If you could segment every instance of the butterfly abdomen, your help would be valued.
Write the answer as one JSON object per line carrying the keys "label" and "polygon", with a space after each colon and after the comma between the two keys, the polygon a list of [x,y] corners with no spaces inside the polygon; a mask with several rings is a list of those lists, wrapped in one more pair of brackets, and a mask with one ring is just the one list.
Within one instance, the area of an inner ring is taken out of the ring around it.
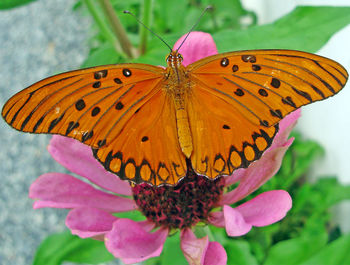
{"label": "butterfly abdomen", "polygon": [[175,104],[176,115],[177,133],[179,141],[180,146],[182,151],[188,159],[191,155],[193,150],[193,146],[191,133],[189,124],[189,120],[187,112],[184,105],[184,100],[181,98],[175,98],[174,102]]}

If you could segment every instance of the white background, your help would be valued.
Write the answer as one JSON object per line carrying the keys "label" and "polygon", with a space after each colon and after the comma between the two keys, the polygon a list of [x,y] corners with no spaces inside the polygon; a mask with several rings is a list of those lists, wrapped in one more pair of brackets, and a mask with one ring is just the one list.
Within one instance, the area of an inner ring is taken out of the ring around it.
{"label": "white background", "polygon": [[[313,104],[303,107],[302,116],[299,120],[296,129],[302,132],[305,137],[318,141],[325,148],[326,154],[315,163],[309,175],[310,179],[314,179],[318,177],[335,175],[343,184],[350,184],[350,81],[347,86],[337,95],[324,101]],[[298,5],[317,5],[350,6],[350,0],[246,0],[242,0],[243,5],[248,9],[256,12],[259,19],[259,24],[270,23],[291,11]],[[316,53],[340,62],[350,73],[350,24],[332,37],[328,43]],[[336,211],[344,231],[350,231],[350,224],[349,220],[350,212],[350,202],[344,202]]]}

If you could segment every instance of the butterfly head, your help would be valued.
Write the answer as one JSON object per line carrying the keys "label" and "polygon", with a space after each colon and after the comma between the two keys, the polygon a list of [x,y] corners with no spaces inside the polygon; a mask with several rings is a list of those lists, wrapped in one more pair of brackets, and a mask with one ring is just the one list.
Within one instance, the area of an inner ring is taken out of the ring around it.
{"label": "butterfly head", "polygon": [[182,64],[183,58],[181,54],[176,51],[172,51],[166,58],[167,65],[170,67],[175,68],[179,68]]}

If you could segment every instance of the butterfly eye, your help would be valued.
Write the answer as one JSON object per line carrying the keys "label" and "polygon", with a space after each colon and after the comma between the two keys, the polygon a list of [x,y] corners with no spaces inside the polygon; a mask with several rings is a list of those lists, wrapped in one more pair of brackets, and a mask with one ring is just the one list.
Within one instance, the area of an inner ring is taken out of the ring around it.
{"label": "butterfly eye", "polygon": [[171,60],[173,56],[170,54],[167,56],[166,55],[166,60],[168,63],[170,59]]}

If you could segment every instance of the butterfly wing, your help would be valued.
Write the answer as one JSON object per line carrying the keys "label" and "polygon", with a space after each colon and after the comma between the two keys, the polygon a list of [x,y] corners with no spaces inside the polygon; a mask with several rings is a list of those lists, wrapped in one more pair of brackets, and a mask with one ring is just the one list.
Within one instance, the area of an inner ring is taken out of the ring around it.
{"label": "butterfly wing", "polygon": [[214,178],[221,174],[231,174],[234,169],[241,167],[246,167],[253,161],[259,158],[264,150],[269,147],[276,132],[278,122],[289,113],[302,106],[334,95],[345,85],[348,75],[345,69],[339,64],[327,58],[303,52],[288,50],[257,50],[251,51],[232,52],[211,56],[198,61],[187,67],[193,86],[193,97],[189,104],[189,117],[193,139],[194,151],[191,158],[194,169],[199,173]]}
{"label": "butterfly wing", "polygon": [[202,83],[197,83],[193,93],[193,98],[188,105],[190,125],[193,142],[193,152],[191,158],[192,165],[195,171],[199,174],[208,176],[210,178],[215,178],[220,175],[230,175],[235,168],[246,167],[252,162],[260,158],[264,150],[270,146],[274,137],[278,130],[278,125],[267,127],[253,123],[242,114],[223,99],[211,93],[209,87]]}
{"label": "butterfly wing", "polygon": [[187,168],[185,158],[180,148],[177,135],[176,127],[175,108],[172,99],[164,95],[161,89],[145,104],[140,108],[125,126],[123,129],[126,133],[121,134],[117,137],[106,147],[94,150],[94,155],[104,166],[108,170],[116,174],[123,179],[129,179],[136,183],[147,182],[157,186],[163,184],[175,185],[178,181],[186,175]]}
{"label": "butterfly wing", "polygon": [[[160,67],[142,64],[121,64],[96,67],[64,73],[42,80],[18,93],[9,100],[3,108],[2,115],[9,124],[16,129],[25,132],[58,134],[76,139],[94,148],[95,154],[107,169],[115,173],[115,159],[106,166],[109,155],[123,154],[120,166],[125,172],[119,171],[125,179],[131,177],[134,182],[139,182],[145,179],[152,184],[158,183],[155,178],[157,171],[162,178],[163,182],[171,182],[184,176],[185,167],[183,167],[184,159],[176,142],[176,126],[170,121],[164,121],[164,115],[160,115],[162,110],[160,106],[167,108],[167,113],[170,117],[171,106],[162,90],[162,82],[165,70]],[[174,139],[165,146],[157,143],[161,139],[166,139],[169,134]],[[173,164],[178,165],[177,171],[181,176],[177,175],[173,176]],[[163,124],[167,126],[167,131],[161,129],[162,127],[152,127],[152,124],[156,125]],[[143,143],[142,138],[147,130],[149,141]],[[130,169],[129,161],[134,161],[134,168]],[[169,170],[169,176],[165,176],[163,168]],[[172,152],[171,158],[166,158],[168,150]],[[141,165],[148,164],[148,169]],[[152,173],[149,178],[148,170]],[[136,171],[133,175],[129,172]]]}

